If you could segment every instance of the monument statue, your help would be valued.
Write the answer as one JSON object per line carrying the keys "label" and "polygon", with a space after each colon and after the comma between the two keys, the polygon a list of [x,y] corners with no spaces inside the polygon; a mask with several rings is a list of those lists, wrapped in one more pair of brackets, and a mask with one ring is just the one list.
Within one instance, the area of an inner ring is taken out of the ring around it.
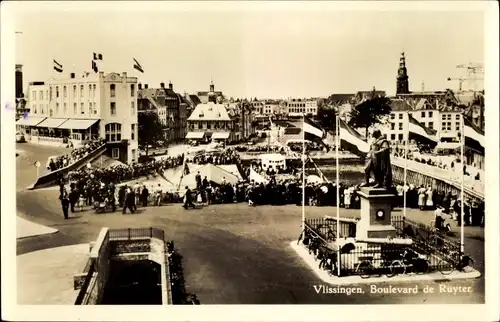
{"label": "monument statue", "polygon": [[374,188],[380,188],[391,189],[392,183],[392,171],[390,159],[390,145],[387,139],[381,134],[380,130],[375,130],[372,136],[374,140],[366,157],[365,170],[365,182],[362,186],[370,186],[369,180],[372,172],[375,180]]}

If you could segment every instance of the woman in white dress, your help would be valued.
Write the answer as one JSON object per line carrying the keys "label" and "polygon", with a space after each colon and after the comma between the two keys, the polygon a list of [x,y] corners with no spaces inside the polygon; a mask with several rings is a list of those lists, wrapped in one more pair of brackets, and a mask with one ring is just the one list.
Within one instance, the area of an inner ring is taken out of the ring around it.
{"label": "woman in white dress", "polygon": [[424,210],[426,202],[426,190],[423,185],[419,188],[418,193],[418,205],[420,210]]}
{"label": "woman in white dress", "polygon": [[352,187],[350,187],[344,191],[344,204],[346,209],[350,208],[351,201]]}
{"label": "woman in white dress", "polygon": [[433,191],[431,187],[432,186],[428,186],[426,193],[426,207],[429,209],[433,209],[434,206],[433,201]]}

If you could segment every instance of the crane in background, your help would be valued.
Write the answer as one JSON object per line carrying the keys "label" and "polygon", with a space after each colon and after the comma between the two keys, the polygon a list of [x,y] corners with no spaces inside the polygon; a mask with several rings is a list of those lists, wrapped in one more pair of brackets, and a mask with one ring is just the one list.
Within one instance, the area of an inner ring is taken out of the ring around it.
{"label": "crane in background", "polygon": [[466,69],[467,73],[467,76],[465,76],[454,78],[448,77],[447,81],[457,80],[459,84],[458,92],[463,92],[463,83],[465,82],[472,83],[473,87],[473,91],[476,92],[477,90],[477,80],[484,80],[484,77],[481,77],[481,75],[484,75],[484,69],[483,64],[479,63],[470,63],[468,64],[461,64],[456,66],[455,68]]}

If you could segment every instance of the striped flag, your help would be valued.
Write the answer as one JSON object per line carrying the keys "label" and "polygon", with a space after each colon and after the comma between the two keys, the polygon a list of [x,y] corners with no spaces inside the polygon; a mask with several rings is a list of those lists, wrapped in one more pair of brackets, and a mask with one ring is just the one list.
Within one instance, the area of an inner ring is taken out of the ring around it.
{"label": "striped flag", "polygon": [[478,145],[479,144],[484,150],[485,146],[485,143],[484,132],[477,126],[471,122],[468,118],[464,116],[464,130],[466,147],[467,146],[473,147]]}
{"label": "striped flag", "polygon": [[134,62],[134,64],[133,68],[141,72],[142,73],[144,73],[144,71],[142,67],[139,63],[135,58],[133,58]]}
{"label": "striped flag", "polygon": [[304,132],[315,136],[319,138],[323,138],[324,134],[324,131],[316,124],[311,120],[308,117],[304,116],[303,119],[303,128]]}
{"label": "striped flag", "polygon": [[54,59],[53,61],[54,65],[53,67],[54,69],[55,70],[60,73],[64,72],[63,71],[63,66],[58,62]]}
{"label": "striped flag", "polygon": [[413,138],[418,141],[424,141],[436,143],[439,141],[437,135],[437,131],[431,129],[425,126],[419,122],[408,113],[407,113],[406,129],[405,133],[407,139]]}
{"label": "striped flag", "polygon": [[361,135],[357,131],[352,128],[344,121],[341,118],[339,121],[340,126],[339,129],[339,133],[340,137],[341,147],[352,152],[357,155],[364,156],[368,153],[370,149],[369,145]]}

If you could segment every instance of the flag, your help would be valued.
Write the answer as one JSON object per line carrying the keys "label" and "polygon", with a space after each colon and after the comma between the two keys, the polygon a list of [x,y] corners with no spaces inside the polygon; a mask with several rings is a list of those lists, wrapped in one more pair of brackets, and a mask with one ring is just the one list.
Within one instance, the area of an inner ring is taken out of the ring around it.
{"label": "flag", "polygon": [[98,53],[93,53],[93,60],[103,60],[103,58],[102,54]]}
{"label": "flag", "polygon": [[352,152],[353,153],[360,156],[364,156],[368,153],[370,149],[369,145],[361,135],[357,131],[350,127],[350,126],[340,118],[339,123],[340,124],[339,131],[341,147]]}
{"label": "flag", "polygon": [[97,64],[93,59],[92,62],[92,70],[96,73],[99,71],[98,68]]}
{"label": "flag", "polygon": [[481,151],[484,150],[485,146],[485,142],[484,133],[481,129],[470,121],[467,117],[463,116],[464,123],[465,145],[471,147],[475,148]]}
{"label": "flag", "polygon": [[405,131],[406,139],[409,139],[413,138],[417,141],[431,142],[437,144],[438,142],[437,131],[431,129],[425,126],[414,118],[410,114],[406,114],[407,116],[406,128]]}
{"label": "flag", "polygon": [[135,58],[133,58],[134,62],[134,64],[133,68],[141,72],[142,73],[144,73],[144,71],[142,67],[139,63]]}
{"label": "flag", "polygon": [[308,133],[317,137],[322,138],[323,138],[324,134],[324,131],[316,124],[311,120],[308,117],[304,116],[303,119],[303,129],[306,135]]}
{"label": "flag", "polygon": [[54,69],[55,70],[60,73],[64,72],[63,71],[63,66],[54,59],[53,61],[54,65],[53,67]]}

